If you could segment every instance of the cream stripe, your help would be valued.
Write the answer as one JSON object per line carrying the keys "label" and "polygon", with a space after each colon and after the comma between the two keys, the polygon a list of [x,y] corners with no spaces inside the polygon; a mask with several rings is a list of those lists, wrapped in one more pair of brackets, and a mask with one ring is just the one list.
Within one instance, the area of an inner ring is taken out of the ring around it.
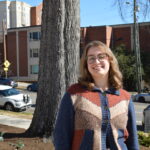
{"label": "cream stripe", "polygon": [[118,143],[118,133],[116,129],[112,126],[112,130],[115,142],[118,149],[119,150],[121,150],[121,148],[119,144]]}
{"label": "cream stripe", "polygon": [[100,133],[101,128],[100,130],[94,130],[93,144],[93,150],[101,150],[101,131]]}
{"label": "cream stripe", "polygon": [[75,95],[73,95],[71,96],[73,104],[75,108],[75,109],[79,109],[78,108],[89,113],[93,115],[99,119],[100,119],[101,121],[102,117],[101,107],[98,106],[87,99],[81,96]]}
{"label": "cream stripe", "polygon": [[128,108],[129,101],[124,100],[114,106],[112,107],[110,107],[110,109],[111,119],[112,119],[117,116],[119,115],[127,112]]}

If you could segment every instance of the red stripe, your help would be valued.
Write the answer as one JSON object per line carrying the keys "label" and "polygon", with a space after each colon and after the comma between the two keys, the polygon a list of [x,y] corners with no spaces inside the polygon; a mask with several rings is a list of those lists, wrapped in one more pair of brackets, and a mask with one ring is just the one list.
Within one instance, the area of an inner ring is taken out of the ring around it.
{"label": "red stripe", "polygon": [[79,84],[75,84],[71,86],[68,90],[69,93],[71,94],[75,94],[83,97],[87,99],[93,103],[99,106],[100,106],[100,100],[99,93],[97,92],[93,92],[88,90],[84,88]]}
{"label": "red stripe", "polygon": [[108,99],[109,107],[111,107],[117,104],[123,100],[125,100],[129,101],[130,99],[130,94],[126,91],[122,89],[120,91],[120,96],[110,94],[108,95]]}
{"label": "red stripe", "polygon": [[82,139],[84,135],[84,130],[75,130],[73,139],[72,148],[71,150],[79,150],[82,140]]}

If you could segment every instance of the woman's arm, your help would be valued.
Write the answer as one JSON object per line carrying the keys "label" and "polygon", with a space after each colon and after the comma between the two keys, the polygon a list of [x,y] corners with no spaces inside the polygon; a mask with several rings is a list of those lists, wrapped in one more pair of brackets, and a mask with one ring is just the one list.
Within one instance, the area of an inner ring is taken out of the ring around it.
{"label": "woman's arm", "polygon": [[128,121],[127,128],[129,135],[129,136],[126,141],[127,146],[129,150],[139,150],[139,146],[137,133],[136,120],[135,112],[134,107],[132,100],[130,100],[128,114]]}
{"label": "woman's arm", "polygon": [[74,131],[74,108],[72,104],[71,98],[69,93],[66,93],[63,98],[61,102],[57,118],[56,117],[56,122],[54,132],[54,142],[55,150],[69,150],[71,149],[73,133]]}

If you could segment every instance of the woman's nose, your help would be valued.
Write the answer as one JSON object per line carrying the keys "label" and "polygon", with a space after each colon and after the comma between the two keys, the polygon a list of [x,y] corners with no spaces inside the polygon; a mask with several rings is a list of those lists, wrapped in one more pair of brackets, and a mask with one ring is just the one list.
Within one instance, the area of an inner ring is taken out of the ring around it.
{"label": "woman's nose", "polygon": [[101,59],[100,61],[97,57],[94,62],[95,63],[100,63],[101,61]]}

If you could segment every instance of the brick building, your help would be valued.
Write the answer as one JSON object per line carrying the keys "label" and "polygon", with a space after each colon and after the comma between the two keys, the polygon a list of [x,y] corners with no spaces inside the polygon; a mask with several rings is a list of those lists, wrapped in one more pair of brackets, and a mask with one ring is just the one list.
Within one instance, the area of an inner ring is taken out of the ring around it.
{"label": "brick building", "polygon": [[[9,72],[9,75],[13,77],[15,79],[21,81],[36,81],[38,76],[38,69],[39,55],[40,43],[41,27],[40,25],[38,26],[23,27],[19,28],[9,29],[7,35],[7,58],[10,62],[11,64]],[[129,51],[133,49],[133,43],[132,39],[133,33],[133,24],[124,24],[124,25],[102,26],[91,27],[81,28],[81,50],[82,52],[84,46],[90,41],[95,40],[99,40],[105,43],[110,47],[113,48],[123,43]],[[146,22],[148,23],[140,23],[139,26],[140,49],[142,51],[150,52],[150,22]]]}
{"label": "brick building", "polygon": [[38,70],[39,52],[40,45],[41,27],[39,26],[33,26],[29,27],[25,27],[19,28],[9,29],[7,35],[7,60],[11,63],[8,74],[14,78],[15,80],[28,81],[36,81],[38,76]]}
{"label": "brick building", "polygon": [[41,19],[42,13],[43,3],[40,4],[40,5],[33,7],[31,7],[31,26],[37,25],[41,25]]}
{"label": "brick building", "polygon": [[[7,58],[11,63],[11,64],[8,75],[13,76],[15,79],[24,80],[24,78],[28,80],[29,76],[32,81],[34,76],[34,80],[38,79],[37,78],[37,73],[33,73],[35,74],[33,75],[29,73],[31,69],[27,70],[29,68],[36,70],[35,72],[37,72],[38,67],[34,65],[37,60],[35,58],[31,60],[27,58],[28,54],[28,49],[30,49],[30,46],[34,48],[33,44],[36,48],[32,51],[38,51],[39,47],[40,47],[37,41],[35,42],[31,42],[30,38],[29,27],[31,30],[34,28],[29,26],[41,25],[42,7],[42,2],[40,5],[33,7],[23,2],[19,1],[11,1],[7,0],[9,1],[1,1],[0,4],[1,11],[0,16],[0,68],[0,76],[5,73],[3,71],[4,54],[3,33],[4,31],[1,25],[2,25],[2,20],[5,20],[5,24],[6,28],[10,28],[8,29],[8,33],[6,36],[7,41],[6,39],[7,45],[6,43],[7,48],[6,50]],[[23,64],[23,68],[22,68],[20,64]],[[32,36],[36,36],[36,32],[35,34]],[[27,66],[30,65],[31,62],[31,66]],[[35,27],[38,28],[38,26]],[[28,40],[30,41],[29,43]]]}
{"label": "brick building", "polygon": [[[105,26],[101,26],[81,28],[81,49],[90,41],[95,40],[99,40],[107,44],[110,48],[114,48],[119,45],[122,44],[124,44],[128,50],[133,50],[133,24],[125,24],[121,25],[117,25]],[[143,51],[150,51],[150,43],[149,45],[150,39],[150,22],[146,22],[148,23],[139,23],[139,32],[140,50]]]}

